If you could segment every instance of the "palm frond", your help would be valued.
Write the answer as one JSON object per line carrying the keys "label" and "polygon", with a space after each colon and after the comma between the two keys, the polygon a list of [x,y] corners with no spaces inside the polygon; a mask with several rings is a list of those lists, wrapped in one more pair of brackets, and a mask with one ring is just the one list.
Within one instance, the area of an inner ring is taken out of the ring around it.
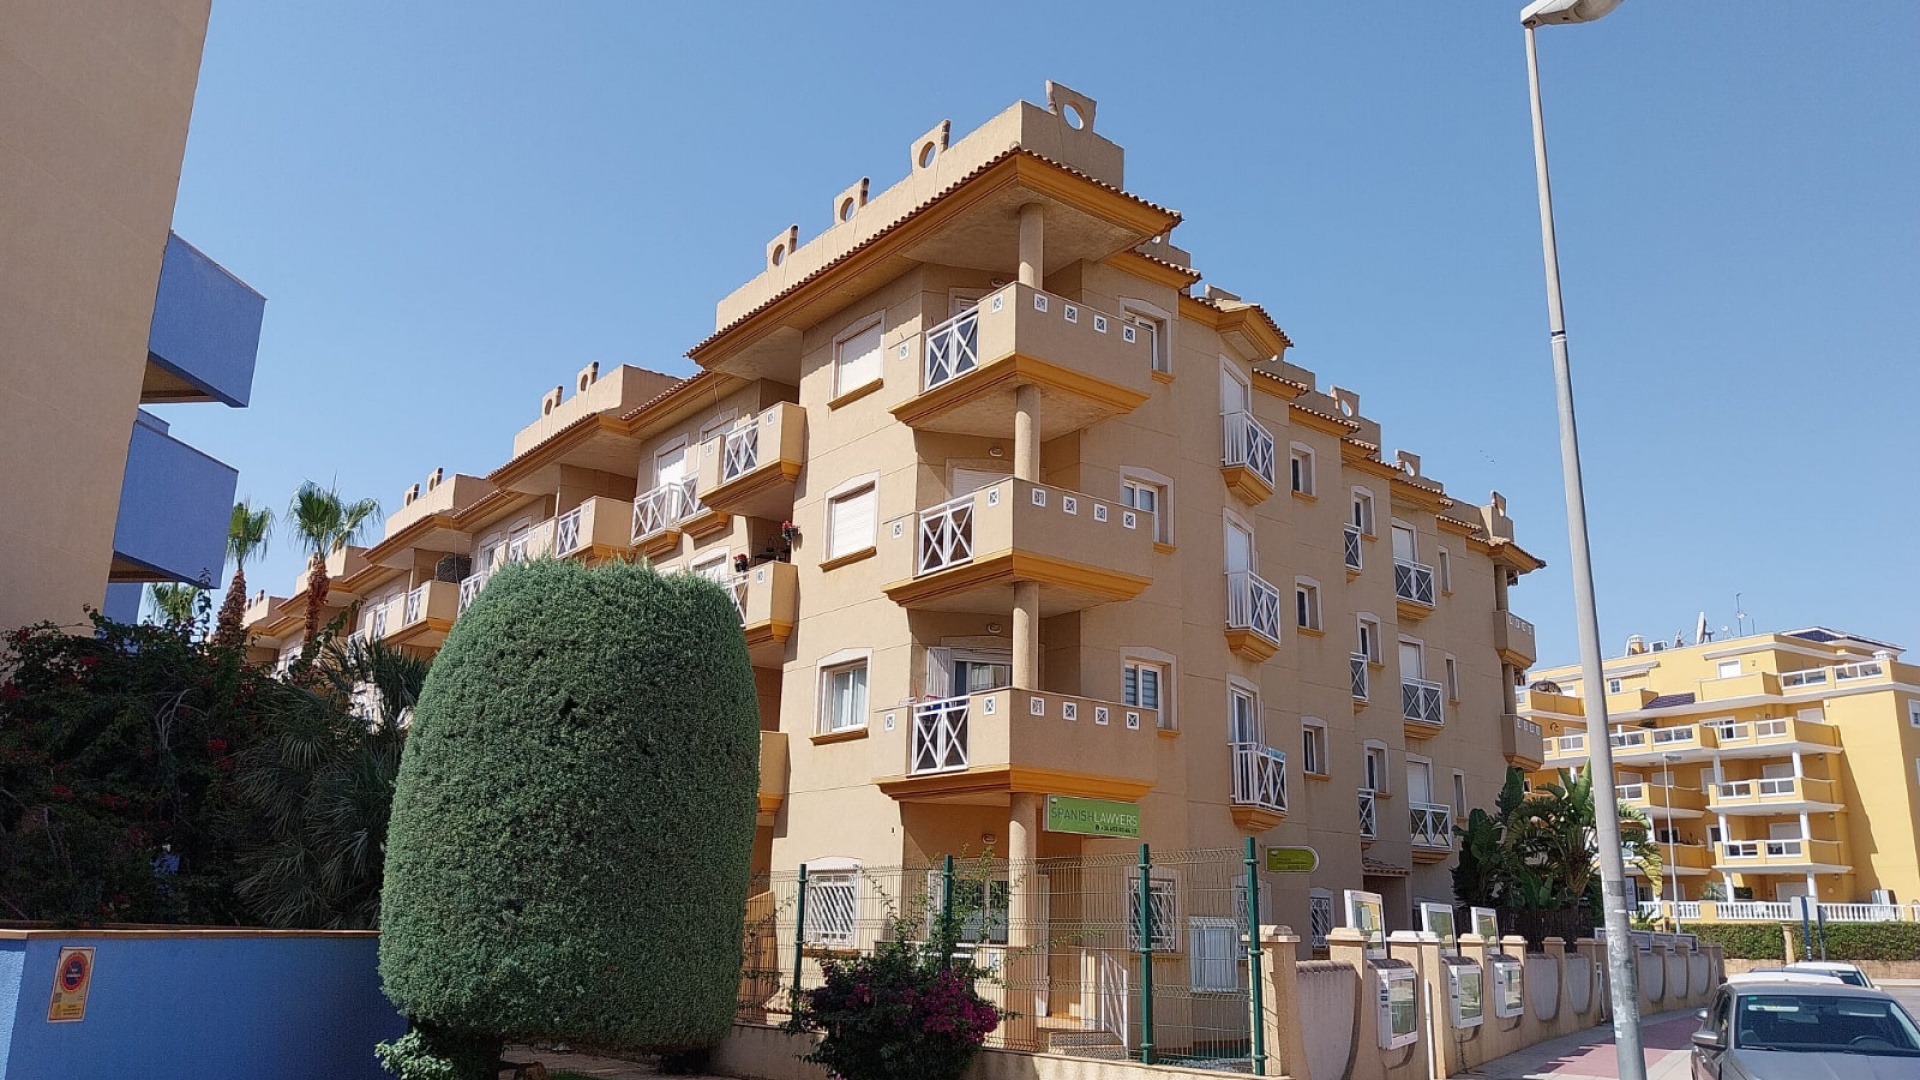
{"label": "palm frond", "polygon": [[234,504],[231,512],[226,554],[238,570],[243,570],[245,565],[254,555],[264,553],[271,538],[275,518],[269,508],[261,507],[256,509],[245,499]]}

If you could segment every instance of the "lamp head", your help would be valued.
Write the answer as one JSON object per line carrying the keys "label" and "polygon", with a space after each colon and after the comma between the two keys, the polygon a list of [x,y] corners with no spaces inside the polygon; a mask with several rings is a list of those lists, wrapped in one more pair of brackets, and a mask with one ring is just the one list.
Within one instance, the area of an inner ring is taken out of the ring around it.
{"label": "lamp head", "polygon": [[1622,0],[1534,0],[1521,11],[1521,20],[1524,26],[1530,27],[1545,24],[1579,23],[1595,21],[1611,13]]}

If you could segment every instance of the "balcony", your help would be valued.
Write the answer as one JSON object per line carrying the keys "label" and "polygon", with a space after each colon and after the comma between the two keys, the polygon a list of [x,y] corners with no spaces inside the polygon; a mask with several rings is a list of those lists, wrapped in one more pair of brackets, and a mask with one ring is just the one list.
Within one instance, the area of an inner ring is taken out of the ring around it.
{"label": "balcony", "polygon": [[1530,771],[1540,769],[1545,762],[1545,752],[1542,728],[1532,720],[1509,714],[1503,718],[1502,733],[1503,753],[1508,764]]}
{"label": "balcony", "polygon": [[631,536],[629,507],[625,501],[606,497],[592,497],[554,519],[552,553],[559,558],[573,558],[596,562],[624,556],[630,546]]}
{"label": "balcony", "polygon": [[1707,793],[1691,788],[1654,783],[1627,783],[1616,785],[1616,798],[1646,814],[1651,820],[1689,819],[1702,817],[1708,802]]}
{"label": "balcony", "polygon": [[1369,658],[1363,654],[1351,654],[1350,659],[1350,678],[1352,699],[1357,703],[1364,703],[1368,700],[1369,686]]}
{"label": "balcony", "polygon": [[894,521],[881,529],[880,553],[887,596],[912,609],[1004,615],[1011,610],[1015,581],[1040,582],[1043,617],[1134,598],[1150,584],[1156,564],[1153,515],[1067,490],[1006,478],[966,495]]}
{"label": "balcony", "polygon": [[204,577],[217,583],[223,572],[227,531],[237,482],[236,470],[170,435],[168,424],[145,410],[137,410],[127,449],[114,533],[109,580],[116,583],[169,580],[194,583]]}
{"label": "balcony", "polygon": [[549,554],[555,549],[556,522],[550,519],[536,525],[522,534],[513,537],[507,542],[506,562],[522,562]]}
{"label": "balcony", "polygon": [[787,735],[782,732],[761,730],[760,735],[758,805],[756,820],[757,827],[770,828],[775,824],[775,816],[783,802],[788,786],[788,752]]}
{"label": "balcony", "polygon": [[1453,850],[1452,809],[1444,804],[1422,803],[1409,803],[1412,856],[1415,862],[1428,863],[1442,861],[1451,855]]}
{"label": "balcony", "polygon": [[400,603],[398,624],[385,627],[385,638],[390,644],[437,648],[441,645],[459,612],[460,587],[459,583],[432,580],[422,583],[404,595]]}
{"label": "balcony", "polygon": [[1714,869],[1735,872],[1792,872],[1843,873],[1852,870],[1846,861],[1843,846],[1837,841],[1802,838],[1724,841]]}
{"label": "balcony", "polygon": [[633,503],[630,534],[631,546],[641,554],[650,558],[662,557],[676,550],[683,535],[704,536],[724,527],[729,515],[706,508],[697,497],[698,476],[693,476],[660,485],[636,497]]}
{"label": "balcony", "polygon": [[1495,611],[1493,615],[1495,647],[1502,661],[1520,668],[1530,667],[1536,661],[1535,628],[1530,622],[1508,611]]}
{"label": "balcony", "polygon": [[983,298],[979,305],[888,351],[891,359],[914,359],[918,351],[919,392],[891,410],[898,420],[918,429],[999,438],[1013,437],[1015,387],[1034,385],[1041,395],[1039,438],[1050,439],[1132,411],[1147,400],[1154,388],[1149,344],[1135,325],[1065,298],[1012,283]]}
{"label": "balcony", "polygon": [[1259,504],[1272,495],[1275,489],[1275,440],[1271,433],[1247,412],[1237,411],[1223,414],[1224,444],[1222,467],[1223,478],[1229,489],[1249,504]]}
{"label": "balcony", "polygon": [[1045,691],[1003,689],[887,709],[882,727],[900,717],[908,726],[906,774],[877,781],[881,789],[898,800],[973,801],[1017,791],[1133,800],[1145,795],[1156,783],[1159,711]]}
{"label": "balcony", "polygon": [[1586,733],[1578,733],[1544,739],[1543,743],[1545,764],[1558,768],[1563,767],[1572,767],[1584,762],[1590,756]]}
{"label": "balcony", "polygon": [[1376,792],[1368,788],[1360,788],[1358,792],[1358,831],[1363,841],[1371,841],[1376,839],[1378,834]]}
{"label": "balcony", "polygon": [[1394,584],[1397,608],[1402,618],[1417,620],[1423,618],[1433,610],[1435,593],[1434,572],[1430,566],[1396,558],[1394,565]]}
{"label": "balcony", "polygon": [[1287,790],[1286,757],[1282,751],[1257,743],[1231,743],[1233,819],[1241,829],[1255,833],[1267,832],[1284,820],[1287,812]]}
{"label": "balcony", "polygon": [[143,403],[220,402],[232,407],[245,407],[249,402],[266,300],[257,292],[171,231],[165,244],[149,330],[148,359],[140,399]]}
{"label": "balcony", "polygon": [[[1681,843],[1671,844],[1661,842],[1656,845],[1663,863],[1662,878],[1703,875],[1711,871],[1713,862],[1713,852],[1709,845]],[[1630,859],[1625,866],[1629,874],[1640,874],[1639,868]]]}
{"label": "balcony", "polygon": [[1272,656],[1280,644],[1280,607],[1278,590],[1250,570],[1227,573],[1226,639],[1229,648],[1243,659],[1258,663]]}
{"label": "balcony", "polygon": [[1777,677],[1781,693],[1823,692],[1835,686],[1866,682],[1891,680],[1891,662],[1879,660],[1870,660],[1782,673]]}
{"label": "balcony", "polygon": [[797,566],[784,562],[767,562],[734,575],[728,583],[740,616],[753,666],[777,668],[785,661],[785,645],[797,619]]}
{"label": "balcony", "polygon": [[1549,714],[1578,720],[1584,718],[1584,704],[1580,698],[1566,694],[1548,692],[1528,687],[1516,690],[1516,710],[1531,714]]}
{"label": "balcony", "polygon": [[1443,696],[1441,684],[1422,679],[1402,678],[1403,725],[1409,738],[1430,738],[1438,734],[1445,722]]}
{"label": "balcony", "polygon": [[1718,744],[1716,729],[1712,725],[1687,724],[1658,728],[1617,731],[1610,737],[1615,759],[1619,761],[1632,761],[1653,758],[1667,761],[1667,755],[1677,755],[1678,761],[1704,761],[1712,758]]}
{"label": "balcony", "polygon": [[1363,535],[1359,526],[1348,524],[1343,529],[1343,561],[1350,578],[1363,570]]}
{"label": "balcony", "polygon": [[1789,718],[1774,719],[1713,725],[1720,754],[1726,758],[1757,758],[1782,757],[1795,753],[1832,753],[1840,751],[1840,741],[1837,729],[1829,724]]}
{"label": "balcony", "polygon": [[746,419],[733,430],[712,436],[701,447],[697,490],[698,502],[714,510],[751,517],[781,519],[790,516],[794,500],[795,485],[804,461],[806,413],[799,405],[782,402]]}
{"label": "balcony", "polygon": [[1780,815],[1837,811],[1843,808],[1837,786],[1833,781],[1808,777],[1784,777],[1729,781],[1714,785],[1710,807],[1718,813],[1729,815]]}

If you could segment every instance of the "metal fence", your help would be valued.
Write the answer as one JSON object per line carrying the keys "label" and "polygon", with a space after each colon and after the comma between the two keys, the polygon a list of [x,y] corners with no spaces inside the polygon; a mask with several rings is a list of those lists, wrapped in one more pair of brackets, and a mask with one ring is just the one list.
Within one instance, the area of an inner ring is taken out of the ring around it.
{"label": "metal fence", "polygon": [[885,941],[926,941],[941,919],[950,919],[977,973],[976,990],[1004,1013],[988,1046],[1241,1072],[1255,1071],[1265,1051],[1259,1026],[1258,880],[1249,848],[1155,852],[1035,860],[1018,866],[982,859],[887,867],[821,862],[761,879],[749,901],[739,1010],[742,1020],[779,1024],[790,1016],[796,994],[822,984],[822,960],[869,954]]}

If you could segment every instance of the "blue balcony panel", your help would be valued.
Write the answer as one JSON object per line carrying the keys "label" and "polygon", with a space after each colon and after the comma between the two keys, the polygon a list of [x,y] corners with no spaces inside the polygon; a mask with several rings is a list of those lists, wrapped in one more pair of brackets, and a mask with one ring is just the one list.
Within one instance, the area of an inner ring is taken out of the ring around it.
{"label": "blue balcony panel", "polygon": [[170,436],[167,423],[142,409],[133,428],[122,487],[110,582],[166,580],[197,581],[204,575],[217,583],[223,571],[226,536],[237,483],[237,470]]}
{"label": "blue balcony panel", "polygon": [[149,362],[142,390],[143,403],[218,401],[234,407],[245,407],[249,401],[264,313],[265,298],[173,232],[169,232],[149,335]]}

